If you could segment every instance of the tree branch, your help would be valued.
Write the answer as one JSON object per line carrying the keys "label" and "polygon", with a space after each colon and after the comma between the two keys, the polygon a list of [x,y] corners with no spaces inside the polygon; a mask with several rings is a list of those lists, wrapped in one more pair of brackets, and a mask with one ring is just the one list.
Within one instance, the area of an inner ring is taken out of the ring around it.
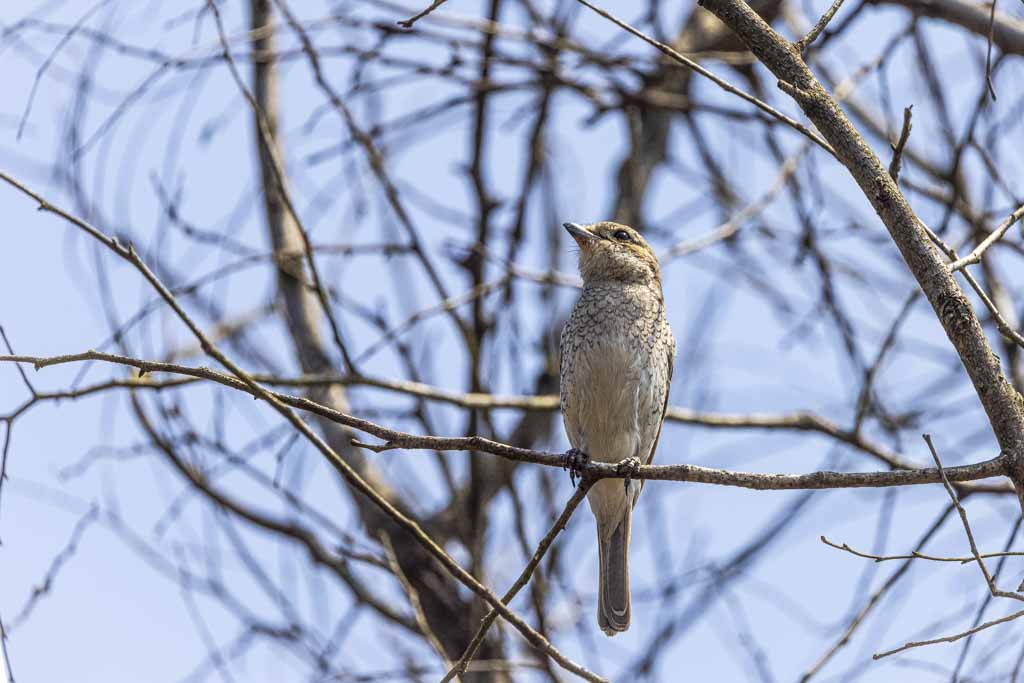
{"label": "tree branch", "polygon": [[[590,681],[606,680],[566,657],[544,637],[503,604],[496,595],[463,568],[412,519],[401,512],[362,477],[282,400],[255,381],[216,347],[184,310],[167,288],[153,273],[130,245],[126,247],[85,221],[55,206],[1,170],[0,179],[37,201],[40,209],[60,216],[99,241],[118,256],[132,265],[160,295],[197,339],[206,353],[230,371],[241,385],[255,397],[265,401],[310,442],[342,475],[349,485],[366,497],[400,527],[410,534],[455,578],[494,608],[535,647],[544,652],[562,667]],[[301,398],[299,402],[314,403]]]}
{"label": "tree branch", "polygon": [[[740,472],[684,464],[641,466],[633,478],[667,481],[682,481],[763,490],[780,490],[883,487],[939,483],[943,481],[941,471],[935,468],[914,468],[890,471],[856,473],[821,471],[801,475]],[[477,436],[447,437],[414,434],[398,431],[334,409],[307,398],[259,388],[278,404],[310,412],[318,416],[377,437],[384,442],[374,444],[353,440],[353,444],[379,453],[391,450],[476,451],[492,454],[514,461],[563,468],[563,454],[520,448]],[[37,363],[42,367],[72,360],[97,360],[135,367],[144,372],[162,372],[179,373],[208,380],[257,397],[262,397],[258,391],[245,382],[215,370],[134,359],[95,351],[50,359],[27,356],[0,356],[0,362]],[[1009,462],[1004,454],[992,459],[944,470],[950,481],[963,482],[1006,475]],[[615,464],[592,461],[580,469],[586,478],[595,479],[624,477]]]}
{"label": "tree branch", "polygon": [[752,104],[765,113],[798,131],[830,154],[836,154],[831,146],[819,136],[802,124],[785,115],[761,100],[748,94],[719,77],[667,45],[651,38],[608,12],[591,4],[585,0],[576,0],[581,4],[638,38],[651,45],[673,60],[710,80],[727,92],[731,93]]}
{"label": "tree branch", "polygon": [[1001,448],[1012,465],[1011,477],[1020,495],[1024,482],[1024,402],[1005,377],[973,309],[921,226],[919,221],[894,181],[837,104],[809,69],[794,46],[777,33],[741,0],[702,0],[701,4],[736,32],[758,58],[779,80],[779,87],[791,95],[833,148],[839,161],[847,168],[885,225],[913,275],[924,292],[967,371]]}

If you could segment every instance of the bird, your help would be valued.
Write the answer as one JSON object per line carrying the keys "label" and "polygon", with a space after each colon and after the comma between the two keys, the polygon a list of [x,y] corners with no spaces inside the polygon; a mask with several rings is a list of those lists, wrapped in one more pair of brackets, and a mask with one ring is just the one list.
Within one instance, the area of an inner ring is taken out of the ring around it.
{"label": "bird", "polygon": [[666,317],[659,262],[651,248],[636,229],[605,220],[591,225],[562,224],[579,247],[579,270],[584,286],[560,337],[560,406],[566,433],[572,447],[565,456],[572,480],[576,470],[589,460],[614,463],[624,479],[608,478],[595,481],[586,495],[596,521],[599,552],[598,626],[608,637],[627,630],[630,624],[629,553],[632,511],[644,483],[630,478],[641,465],[652,462],[665,416],[677,345]]}

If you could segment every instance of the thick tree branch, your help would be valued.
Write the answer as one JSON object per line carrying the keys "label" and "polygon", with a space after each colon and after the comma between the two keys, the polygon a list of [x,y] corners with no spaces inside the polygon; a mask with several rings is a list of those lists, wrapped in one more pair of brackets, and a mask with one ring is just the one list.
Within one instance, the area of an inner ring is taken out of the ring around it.
{"label": "thick tree branch", "polygon": [[758,58],[779,80],[779,86],[793,97],[835,151],[838,159],[849,171],[885,225],[918,283],[926,295],[969,375],[1001,448],[1008,455],[1013,467],[1011,475],[1020,496],[1024,482],[1024,403],[1004,375],[974,311],[891,176],[840,108],[803,61],[797,48],[777,33],[741,0],[703,0],[701,4],[734,30]]}

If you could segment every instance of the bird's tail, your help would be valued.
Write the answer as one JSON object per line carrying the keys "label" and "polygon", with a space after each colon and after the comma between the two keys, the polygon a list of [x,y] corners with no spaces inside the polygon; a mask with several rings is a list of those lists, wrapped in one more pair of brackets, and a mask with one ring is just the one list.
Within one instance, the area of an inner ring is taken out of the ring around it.
{"label": "bird's tail", "polygon": [[627,505],[614,530],[609,534],[598,523],[599,552],[600,558],[599,597],[597,618],[599,626],[606,635],[611,636],[629,629],[630,619],[630,597],[628,560],[631,528],[631,506]]}

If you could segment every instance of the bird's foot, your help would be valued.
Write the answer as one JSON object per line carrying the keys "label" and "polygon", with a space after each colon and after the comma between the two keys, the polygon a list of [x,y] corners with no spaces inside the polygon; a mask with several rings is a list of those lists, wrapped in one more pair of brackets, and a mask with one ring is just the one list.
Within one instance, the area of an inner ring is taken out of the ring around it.
{"label": "bird's foot", "polygon": [[577,486],[577,479],[582,479],[581,471],[590,461],[589,455],[576,448],[571,448],[563,455],[563,469],[568,469],[571,483],[574,488]]}
{"label": "bird's foot", "polygon": [[633,476],[638,476],[641,465],[641,461],[635,457],[630,457],[619,462],[616,467],[617,474],[624,474],[624,488],[628,494],[629,489],[629,485]]}

